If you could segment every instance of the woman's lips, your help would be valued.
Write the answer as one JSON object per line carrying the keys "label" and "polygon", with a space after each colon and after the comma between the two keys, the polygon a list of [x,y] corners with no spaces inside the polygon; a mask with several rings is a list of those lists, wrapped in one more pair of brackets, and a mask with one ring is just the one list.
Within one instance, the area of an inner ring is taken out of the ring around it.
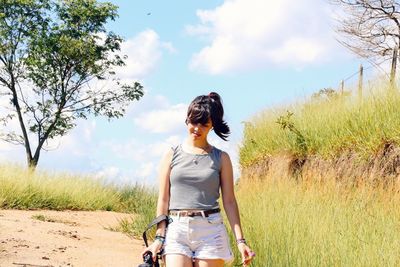
{"label": "woman's lips", "polygon": [[193,132],[193,135],[196,137],[200,137],[202,135],[196,132]]}

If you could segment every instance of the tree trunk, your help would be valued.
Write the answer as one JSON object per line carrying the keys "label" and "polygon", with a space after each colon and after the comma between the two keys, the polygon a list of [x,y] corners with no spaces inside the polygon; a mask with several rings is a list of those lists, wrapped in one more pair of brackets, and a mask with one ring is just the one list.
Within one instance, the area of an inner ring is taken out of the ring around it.
{"label": "tree trunk", "polygon": [[31,166],[31,163],[33,159],[29,140],[28,136],[22,115],[21,107],[19,106],[18,97],[15,88],[15,83],[12,75],[12,79],[11,83],[12,83],[10,90],[11,89],[13,96],[13,104],[15,108],[17,113],[20,126],[23,136],[24,141],[24,145],[27,159],[28,166]]}
{"label": "tree trunk", "polygon": [[31,158],[28,163],[28,166],[30,170],[34,171],[36,169],[38,162],[38,160],[34,158]]}

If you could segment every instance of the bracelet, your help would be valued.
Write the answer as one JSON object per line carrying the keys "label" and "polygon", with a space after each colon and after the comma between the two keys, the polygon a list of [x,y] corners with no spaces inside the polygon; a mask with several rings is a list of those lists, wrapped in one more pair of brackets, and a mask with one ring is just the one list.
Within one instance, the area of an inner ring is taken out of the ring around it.
{"label": "bracelet", "polygon": [[155,238],[155,240],[157,240],[161,242],[163,245],[165,242],[165,237],[160,235],[156,235]]}
{"label": "bracelet", "polygon": [[242,238],[241,239],[237,239],[236,242],[237,246],[238,245],[242,243],[247,244],[246,241],[246,239]]}

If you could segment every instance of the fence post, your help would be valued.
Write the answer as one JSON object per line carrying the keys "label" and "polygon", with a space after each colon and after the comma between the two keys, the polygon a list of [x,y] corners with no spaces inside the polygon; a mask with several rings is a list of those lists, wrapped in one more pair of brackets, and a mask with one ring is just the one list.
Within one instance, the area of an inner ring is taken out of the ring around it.
{"label": "fence post", "polygon": [[395,48],[393,51],[393,55],[391,68],[390,79],[390,85],[392,90],[394,90],[396,86],[395,79],[397,66],[398,48]]}
{"label": "fence post", "polygon": [[340,87],[340,92],[342,98],[344,95],[344,80],[341,80]]}
{"label": "fence post", "polygon": [[358,97],[361,102],[362,99],[362,95],[363,79],[363,67],[361,63],[360,66],[359,71],[359,75],[358,92]]}

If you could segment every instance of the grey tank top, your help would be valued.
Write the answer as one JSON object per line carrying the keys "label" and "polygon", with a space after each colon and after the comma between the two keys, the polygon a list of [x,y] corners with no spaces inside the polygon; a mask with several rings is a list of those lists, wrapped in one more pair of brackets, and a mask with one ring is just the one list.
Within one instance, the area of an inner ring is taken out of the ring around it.
{"label": "grey tank top", "polygon": [[196,209],[205,210],[219,207],[218,201],[220,194],[220,180],[221,158],[222,151],[214,147],[213,147],[209,154],[195,154],[189,153],[183,150],[181,145],[171,149],[173,149],[173,156],[171,161],[170,184],[170,195],[169,210],[185,209]]}

